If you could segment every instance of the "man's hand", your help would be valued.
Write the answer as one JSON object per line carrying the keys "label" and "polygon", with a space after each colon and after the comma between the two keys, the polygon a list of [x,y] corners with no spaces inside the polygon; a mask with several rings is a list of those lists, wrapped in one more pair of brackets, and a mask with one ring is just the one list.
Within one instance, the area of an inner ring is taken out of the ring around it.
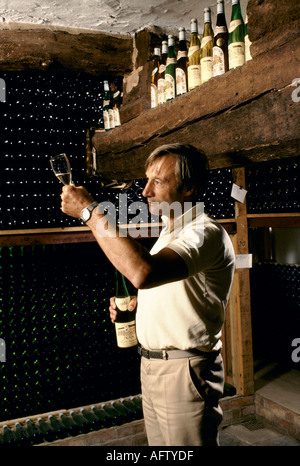
{"label": "man's hand", "polygon": [[[110,318],[113,324],[115,322],[118,314],[116,308],[115,297],[111,297],[110,300],[110,305],[109,309],[110,313]],[[128,306],[128,310],[131,311],[132,311],[136,308],[137,304],[137,297],[135,296],[130,297],[132,298]]]}
{"label": "man's hand", "polygon": [[61,208],[64,213],[68,215],[76,218],[80,218],[82,210],[93,202],[94,200],[92,197],[83,186],[76,187],[73,183],[72,185],[67,185],[63,186],[62,190],[61,199]]}

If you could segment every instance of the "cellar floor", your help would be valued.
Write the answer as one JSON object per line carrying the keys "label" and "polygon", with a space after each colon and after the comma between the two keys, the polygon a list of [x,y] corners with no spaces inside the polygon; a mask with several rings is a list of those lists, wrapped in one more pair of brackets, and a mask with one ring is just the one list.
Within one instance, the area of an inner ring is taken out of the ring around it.
{"label": "cellar floor", "polygon": [[[284,369],[275,363],[267,363],[263,361],[256,361],[254,365],[255,375],[255,391],[256,419],[227,427],[220,432],[220,446],[300,446],[300,434],[299,430],[300,424],[300,371]],[[293,430],[298,433],[297,438],[293,434]],[[273,419],[273,423],[269,421]],[[295,424],[291,426],[292,422]]]}

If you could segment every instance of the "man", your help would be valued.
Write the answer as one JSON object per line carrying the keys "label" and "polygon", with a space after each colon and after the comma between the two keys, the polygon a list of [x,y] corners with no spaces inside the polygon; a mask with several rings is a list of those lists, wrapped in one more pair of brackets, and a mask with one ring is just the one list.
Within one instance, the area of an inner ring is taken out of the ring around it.
{"label": "man", "polygon": [[[165,226],[150,253],[137,240],[119,235],[117,230],[115,235],[105,235],[105,228],[99,227],[105,215],[94,209],[86,223],[94,234],[100,246],[111,262],[138,289],[136,322],[141,358],[141,376],[144,416],[149,446],[181,446],[218,445],[218,427],[222,418],[222,411],[219,405],[219,399],[222,394],[224,379],[221,352],[221,331],[234,271],[234,251],[229,237],[223,228],[199,208],[195,201],[202,194],[206,181],[208,164],[205,154],[190,145],[173,144],[160,147],[151,154],[146,163],[147,182],[143,194],[147,199],[151,213],[161,213]],[[62,196],[62,211],[79,218],[82,210],[94,202],[83,187],[64,186]],[[110,313],[113,323],[116,317],[115,300],[111,298]],[[132,299],[131,309],[137,302]]]}

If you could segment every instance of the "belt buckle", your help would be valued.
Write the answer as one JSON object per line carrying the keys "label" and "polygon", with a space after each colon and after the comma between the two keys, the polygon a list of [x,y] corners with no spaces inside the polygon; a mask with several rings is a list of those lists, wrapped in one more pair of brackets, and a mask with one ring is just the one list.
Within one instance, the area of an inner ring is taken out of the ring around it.
{"label": "belt buckle", "polygon": [[167,351],[163,350],[162,351],[162,359],[164,360],[168,360],[168,355]]}

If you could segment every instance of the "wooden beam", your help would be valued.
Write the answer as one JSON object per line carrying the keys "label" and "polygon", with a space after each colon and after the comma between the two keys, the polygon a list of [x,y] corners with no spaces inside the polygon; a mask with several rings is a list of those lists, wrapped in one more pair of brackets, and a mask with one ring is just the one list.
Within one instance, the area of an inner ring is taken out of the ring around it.
{"label": "wooden beam", "polygon": [[93,139],[93,143],[97,151],[98,171],[109,179],[127,180],[144,176],[144,163],[146,158],[153,149],[164,143],[175,142],[191,143],[207,152],[211,169],[228,166],[237,167],[268,160],[299,155],[299,142],[300,104],[293,97],[295,89],[291,84],[298,75],[300,60],[300,38],[273,50],[266,55],[260,55],[240,68],[229,72],[224,75],[211,79],[198,88],[163,105],[146,111],[133,120],[129,121],[120,127],[104,133],[96,133]]}
{"label": "wooden beam", "polygon": [[61,30],[53,28],[10,26],[0,29],[0,70],[21,70],[28,69],[45,70],[51,68],[61,68],[81,71],[100,76],[121,76],[132,70],[133,39],[128,35],[115,35],[106,33],[81,30]]}

